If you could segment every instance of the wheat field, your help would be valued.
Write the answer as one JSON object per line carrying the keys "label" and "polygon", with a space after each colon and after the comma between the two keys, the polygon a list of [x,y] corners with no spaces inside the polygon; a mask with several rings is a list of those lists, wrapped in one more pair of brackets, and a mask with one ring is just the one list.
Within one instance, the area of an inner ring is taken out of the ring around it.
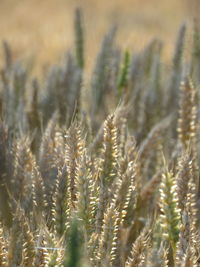
{"label": "wheat field", "polygon": [[178,28],[182,22],[191,18],[190,14],[192,5],[190,0],[189,9],[185,3],[186,0],[171,1],[145,0],[141,1],[137,0],[112,0],[108,1],[80,0],[45,0],[41,1],[37,0],[1,0],[0,7],[0,40],[7,40],[11,45],[16,59],[22,58],[37,70],[37,74],[46,69],[49,63],[58,62],[64,53],[73,46],[73,12],[76,7],[82,7],[84,14],[87,38],[85,44],[88,55],[86,58],[88,68],[91,69],[93,60],[92,59],[96,54],[98,50],[103,36],[111,24],[118,23],[120,30],[117,37],[117,42],[125,48],[136,50],[140,50],[154,37],[159,36],[165,44],[164,51],[167,59],[173,48],[175,38]]}
{"label": "wheat field", "polygon": [[143,2],[141,16],[138,12],[139,1],[94,2],[90,0],[84,1],[19,1],[1,1],[0,28],[2,43],[0,77],[0,266],[5,267],[152,267],[200,267],[200,92],[200,20],[195,16],[197,11],[197,2],[163,2],[161,6],[157,0]]}

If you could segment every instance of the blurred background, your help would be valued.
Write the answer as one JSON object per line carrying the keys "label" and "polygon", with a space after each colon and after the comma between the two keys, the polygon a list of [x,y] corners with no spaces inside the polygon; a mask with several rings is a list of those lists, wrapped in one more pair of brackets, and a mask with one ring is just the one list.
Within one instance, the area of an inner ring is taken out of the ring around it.
{"label": "blurred background", "polygon": [[86,40],[86,59],[87,67],[90,67],[96,54],[103,36],[108,30],[113,23],[117,23],[119,28],[117,40],[122,48],[126,48],[137,51],[141,49],[152,39],[157,36],[163,41],[165,57],[167,58],[174,46],[176,35],[180,25],[184,22],[190,22],[195,15],[199,13],[198,0],[134,0],[42,0],[0,0],[0,41],[5,40],[9,42],[16,58],[21,58],[27,60],[36,67],[34,67],[36,72],[46,68],[50,63],[59,61],[63,56],[64,52],[72,47],[73,43],[73,26],[74,8],[79,7],[83,8]]}

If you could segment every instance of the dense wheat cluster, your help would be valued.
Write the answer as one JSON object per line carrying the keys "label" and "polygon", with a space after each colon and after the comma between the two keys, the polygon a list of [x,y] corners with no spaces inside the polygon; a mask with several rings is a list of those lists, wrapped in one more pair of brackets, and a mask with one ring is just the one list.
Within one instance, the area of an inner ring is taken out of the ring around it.
{"label": "dense wheat cluster", "polygon": [[123,51],[115,45],[114,39],[118,29],[114,26],[105,35],[90,78],[86,80],[85,69],[84,35],[85,30],[81,11],[76,9],[74,26],[75,32],[74,50],[68,52],[63,64],[53,66],[44,81],[30,77],[28,68],[20,62],[14,62],[9,43],[3,42],[5,62],[1,70],[0,93],[0,266],[5,267],[19,266],[30,267],[60,266],[73,267],[115,267],[162,267],[166,266],[185,267],[200,266],[200,218],[199,207],[200,203],[199,162],[200,153],[199,114],[200,50],[200,28],[197,20],[193,24],[193,44],[189,47],[190,55],[184,60],[185,39],[187,35],[186,24],[180,27],[170,69],[162,59],[163,43],[155,38],[144,50],[137,54],[131,51]]}

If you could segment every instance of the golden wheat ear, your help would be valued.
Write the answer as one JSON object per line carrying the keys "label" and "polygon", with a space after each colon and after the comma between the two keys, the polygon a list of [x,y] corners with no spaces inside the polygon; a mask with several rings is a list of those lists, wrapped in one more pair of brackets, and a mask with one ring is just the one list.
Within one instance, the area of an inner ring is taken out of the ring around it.
{"label": "golden wheat ear", "polygon": [[67,170],[67,174],[69,181],[70,191],[70,195],[71,205],[74,206],[74,202],[76,201],[76,190],[75,186],[76,186],[75,182],[76,178],[76,173],[78,166],[79,163],[84,153],[85,149],[85,140],[84,140],[82,131],[81,126],[76,123],[78,122],[74,122],[67,131],[65,137],[65,159]]}
{"label": "golden wheat ear", "polygon": [[181,145],[183,152],[185,151],[191,155],[192,163],[192,173],[195,177],[195,180],[196,184],[199,184],[199,172],[197,146],[197,99],[196,101],[197,95],[196,89],[194,86],[191,79],[187,76],[183,82],[182,81],[181,88],[181,92],[179,108],[178,126],[177,130],[178,134],[178,139]]}
{"label": "golden wheat ear", "polygon": [[83,155],[78,164],[76,172],[76,178],[75,183],[77,192],[76,194],[77,198],[75,203],[77,215],[82,225],[86,240],[89,240],[95,228],[94,226],[95,224],[95,217],[97,206],[97,200],[95,184],[96,185],[93,175],[92,177],[91,164],[91,160],[86,154],[84,155]]}
{"label": "golden wheat ear", "polygon": [[169,253],[169,258],[170,262],[174,262],[175,261],[176,249],[176,245],[179,238],[179,229],[181,221],[180,214],[180,210],[178,207],[177,187],[176,182],[176,178],[172,171],[171,170],[170,172],[166,166],[165,160],[164,162],[165,168],[165,172],[163,173],[159,191],[160,191],[160,198],[159,202],[160,210],[160,214],[159,218],[161,226],[162,231],[161,236],[162,234],[162,239],[166,241],[168,245],[170,254]]}
{"label": "golden wheat ear", "polygon": [[102,229],[101,233],[99,237],[99,246],[96,253],[97,257],[96,265],[99,266],[104,266],[104,265],[108,266],[112,266],[112,265],[116,258],[118,245],[117,244],[118,240],[117,240],[119,229],[119,214],[114,205],[109,206],[104,214]]}
{"label": "golden wheat ear", "polygon": [[143,230],[132,245],[131,254],[128,258],[125,263],[125,267],[133,267],[137,266],[138,267],[144,265],[146,261],[146,251],[148,248],[150,244],[150,230],[149,232],[147,228],[144,228]]}
{"label": "golden wheat ear", "polygon": [[24,238],[23,246],[22,257],[22,266],[33,267],[34,267],[35,255],[36,251],[35,244],[34,236],[30,228],[28,221],[24,220],[22,220],[22,226]]}
{"label": "golden wheat ear", "polygon": [[64,166],[58,170],[58,174],[57,174],[53,197],[52,198],[52,211],[51,209],[52,215],[52,224],[51,226],[54,233],[58,238],[58,239],[63,237],[67,233],[69,229],[70,215],[70,203],[71,201],[69,184],[67,176],[66,166]]}
{"label": "golden wheat ear", "polygon": [[177,130],[179,139],[184,148],[186,149],[190,143],[195,144],[196,132],[196,103],[195,101],[196,91],[192,83],[191,79],[187,78],[181,83],[181,91],[180,104],[179,111],[178,128]]}
{"label": "golden wheat ear", "polygon": [[39,167],[36,162],[36,159],[33,159],[32,164],[33,168],[31,174],[32,191],[31,189],[32,196],[32,200],[33,210],[35,218],[39,220],[43,217],[43,213],[44,213],[47,206],[47,197],[45,192],[45,188],[44,181],[41,174]]}
{"label": "golden wheat ear", "polygon": [[179,158],[178,163],[178,169],[176,177],[177,190],[178,200],[178,204],[180,209],[183,210],[185,209],[186,205],[188,189],[188,185],[190,180],[192,176],[192,173],[193,161],[190,154],[186,152]]}
{"label": "golden wheat ear", "polygon": [[114,192],[111,191],[113,184],[117,177],[117,171],[119,152],[118,129],[114,120],[114,114],[108,116],[107,120],[104,123],[104,130],[102,146],[103,146],[100,153],[100,157],[97,159],[98,163],[98,168],[97,172],[98,174],[99,192],[98,207],[96,217],[96,222],[97,232],[100,232],[102,227],[103,215],[107,208],[111,202],[112,198]]}
{"label": "golden wheat ear", "polygon": [[38,235],[37,234],[36,244],[35,260],[34,264],[35,264],[34,266],[44,267],[48,266],[48,255],[49,255],[47,247],[47,243],[45,239],[45,235],[44,235],[43,231],[40,231]]}

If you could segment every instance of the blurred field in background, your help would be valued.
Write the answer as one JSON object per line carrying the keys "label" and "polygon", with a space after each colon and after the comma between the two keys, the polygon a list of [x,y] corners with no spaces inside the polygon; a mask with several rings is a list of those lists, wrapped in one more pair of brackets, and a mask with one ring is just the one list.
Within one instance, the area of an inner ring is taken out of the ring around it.
{"label": "blurred field in background", "polygon": [[[139,50],[153,38],[157,36],[163,40],[165,47],[164,52],[167,57],[169,55],[174,44],[176,34],[181,23],[192,18],[191,14],[196,8],[195,4],[191,0],[187,5],[186,0],[161,0],[103,0],[99,1],[95,0],[79,0],[81,1],[68,0],[1,0],[0,5],[0,40],[7,40],[10,44],[14,52],[15,57],[24,59],[35,65],[35,70],[41,71],[41,64],[43,69],[50,63],[60,60],[66,50],[72,46],[73,42],[73,21],[74,9],[79,6],[83,8],[85,25],[86,41],[87,67],[91,66],[92,59],[98,50],[103,35],[113,23],[118,23],[119,29],[117,39],[121,46],[133,50]],[[41,63],[39,69],[38,62]]]}

